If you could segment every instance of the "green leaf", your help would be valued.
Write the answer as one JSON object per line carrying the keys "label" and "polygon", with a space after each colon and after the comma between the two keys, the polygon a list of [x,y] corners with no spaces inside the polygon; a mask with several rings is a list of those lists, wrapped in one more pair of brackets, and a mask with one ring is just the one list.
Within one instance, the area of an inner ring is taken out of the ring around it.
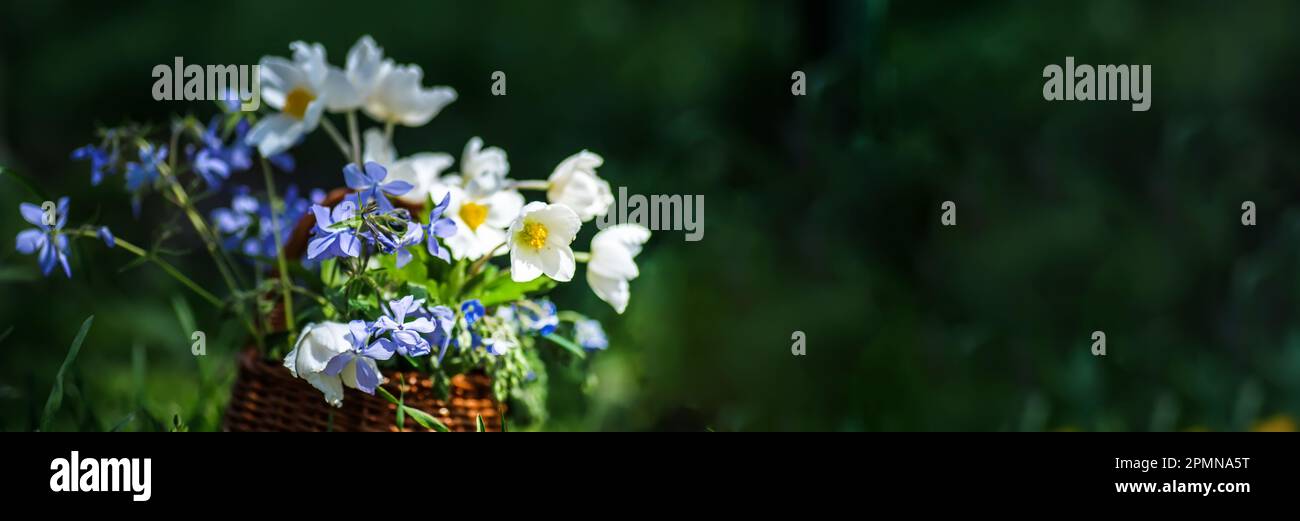
{"label": "green leaf", "polygon": [[131,412],[124,418],[118,422],[111,428],[109,432],[119,432],[134,420],[136,412]]}
{"label": "green leaf", "polygon": [[0,344],[2,344],[10,335],[14,330],[15,326],[11,326],[2,333],[0,333]]}
{"label": "green leaf", "polygon": [[192,309],[184,298],[178,294],[173,296],[172,303],[173,310],[177,318],[182,333],[188,338],[197,330],[194,315]]}
{"label": "green leaf", "polygon": [[64,393],[64,377],[76,358],[83,342],[93,322],[94,316],[90,315],[83,323],[72,343],[62,365],[56,374],[54,383],[46,402],[40,423],[40,432],[48,431],[50,423],[61,406]]}
{"label": "green leaf", "polygon": [[405,417],[404,410],[406,407],[404,404],[404,391],[399,389],[399,402],[396,408],[396,424],[399,430],[404,430],[405,426]]}
{"label": "green leaf", "polygon": [[419,409],[411,407],[404,407],[413,420],[422,426],[440,432],[449,432],[449,428],[441,422],[435,417]]}
{"label": "green leaf", "polygon": [[481,415],[476,415],[476,432],[486,432],[486,429],[484,421]]}
{"label": "green leaf", "polygon": [[336,269],[337,258],[330,258],[321,262],[320,267],[320,275],[322,283],[326,287],[333,287],[342,286],[344,276]]}
{"label": "green leaf", "polygon": [[543,337],[559,345],[572,353],[579,358],[585,358],[586,355],[584,350],[570,339],[552,333],[552,334],[543,335]]}
{"label": "green leaf", "polygon": [[39,200],[51,200],[48,196],[43,193],[31,179],[10,169],[0,166],[0,176],[7,175],[13,179]]}
{"label": "green leaf", "polygon": [[435,417],[419,409],[413,407],[405,406],[402,401],[395,397],[386,389],[382,387],[377,387],[376,390],[386,399],[395,405],[418,424],[426,428],[440,432],[449,432],[449,428]]}
{"label": "green leaf", "polygon": [[9,265],[5,266],[0,266],[0,283],[11,282],[28,282],[37,280],[40,278],[34,265]]}
{"label": "green leaf", "polygon": [[482,286],[479,299],[485,307],[523,299],[527,294],[544,291],[554,287],[555,282],[548,277],[542,276],[528,282],[521,283],[513,281],[508,275],[503,275],[495,279],[487,282]]}

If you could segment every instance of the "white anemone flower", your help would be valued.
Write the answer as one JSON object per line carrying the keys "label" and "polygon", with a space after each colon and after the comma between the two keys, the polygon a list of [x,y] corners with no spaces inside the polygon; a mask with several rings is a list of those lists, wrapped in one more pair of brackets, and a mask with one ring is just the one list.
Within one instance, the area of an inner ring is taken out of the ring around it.
{"label": "white anemone flower", "polygon": [[377,367],[372,359],[365,357],[355,357],[341,372],[332,376],[325,373],[326,367],[335,356],[351,351],[353,344],[349,337],[352,332],[348,324],[333,322],[323,322],[305,325],[294,348],[284,358],[284,365],[294,377],[302,378],[322,392],[327,403],[337,407],[341,406],[344,385],[358,389],[356,364],[368,364],[371,374],[379,374]]}
{"label": "white anemone flower", "polygon": [[505,150],[498,147],[483,148],[483,140],[479,137],[475,136],[467,142],[462,155],[460,173],[463,180],[462,184],[470,194],[479,197],[489,195],[503,188],[508,185],[507,177],[510,167]]}
{"label": "white anemone flower", "polygon": [[609,304],[621,315],[625,310],[630,297],[630,286],[629,281],[638,277],[639,271],[634,258],[640,251],[642,246],[651,236],[650,230],[637,224],[620,224],[601,230],[592,239],[590,257],[587,267],[587,278],[588,284],[597,296]]}
{"label": "white anemone flower", "polygon": [[413,187],[409,192],[395,198],[410,204],[421,205],[428,204],[428,198],[432,192],[445,193],[445,188],[441,187],[440,175],[455,161],[450,154],[429,152],[416,154],[399,159],[391,142],[381,130],[371,128],[365,132],[364,139],[363,161],[368,162],[373,161],[385,167],[388,171],[386,182],[399,180],[410,183]]}
{"label": "white anemone flower", "polygon": [[293,60],[271,56],[263,57],[260,63],[262,90],[262,98],[271,107],[279,111],[258,121],[246,137],[246,142],[257,147],[262,156],[267,157],[283,152],[297,143],[303,136],[316,128],[332,97],[344,98],[348,96],[346,82],[342,83],[328,81],[331,74],[327,63],[323,46],[299,41],[290,45],[293,52]]}
{"label": "white anemone flower", "polygon": [[598,216],[604,216],[615,201],[609,183],[597,175],[596,170],[604,162],[600,155],[584,150],[567,158],[558,165],[548,179],[547,197],[550,202],[567,206],[576,212],[584,223]]}
{"label": "white anemone flower", "polygon": [[571,281],[576,268],[575,258],[570,246],[581,226],[581,222],[576,213],[567,206],[533,201],[525,206],[519,216],[511,225],[508,231],[508,242],[511,260],[511,276],[515,282],[527,282],[535,279],[543,274],[559,282]]}
{"label": "white anemone flower", "polygon": [[384,77],[393,67],[393,60],[385,58],[383,50],[370,35],[364,35],[348,51],[344,70],[330,65],[327,80],[332,92],[327,108],[333,112],[344,112],[361,108],[369,97],[373,94]]}
{"label": "white anemone flower", "polygon": [[446,106],[457,99],[456,91],[450,87],[442,86],[426,89],[421,86],[424,71],[417,65],[395,65],[389,61],[383,61],[379,67],[378,79],[373,88],[364,99],[363,108],[368,115],[377,121],[414,127],[425,125]]}
{"label": "white anemone flower", "polygon": [[452,219],[456,226],[456,234],[443,240],[454,258],[475,260],[491,253],[503,255],[504,251],[493,251],[506,242],[506,230],[524,207],[525,198],[516,190],[500,190],[489,195],[476,197],[461,187],[461,177],[448,175],[443,177],[443,183],[430,191],[434,200],[441,201],[446,194],[450,194],[449,205],[443,215]]}

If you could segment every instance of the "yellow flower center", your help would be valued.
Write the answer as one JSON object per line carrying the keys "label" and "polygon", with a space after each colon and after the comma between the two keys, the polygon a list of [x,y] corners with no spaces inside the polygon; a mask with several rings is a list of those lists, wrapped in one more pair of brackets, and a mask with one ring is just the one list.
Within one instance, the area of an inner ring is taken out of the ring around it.
{"label": "yellow flower center", "polygon": [[459,209],[459,217],[464,221],[471,231],[476,231],[477,228],[485,222],[488,215],[489,208],[485,205],[478,204],[474,202],[465,202]]}
{"label": "yellow flower center", "polygon": [[529,221],[524,224],[523,228],[518,234],[518,239],[525,244],[535,249],[541,249],[544,245],[549,233],[545,226],[535,221]]}
{"label": "yellow flower center", "polygon": [[301,87],[297,87],[286,96],[283,112],[299,120],[303,120],[308,105],[317,98],[313,93],[306,89]]}

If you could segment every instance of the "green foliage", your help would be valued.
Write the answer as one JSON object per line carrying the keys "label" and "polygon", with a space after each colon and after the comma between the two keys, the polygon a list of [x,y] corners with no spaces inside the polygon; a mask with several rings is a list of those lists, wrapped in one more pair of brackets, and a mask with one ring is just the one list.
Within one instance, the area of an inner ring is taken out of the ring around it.
{"label": "green foliage", "polygon": [[41,418],[39,431],[48,431],[54,416],[62,405],[64,396],[64,375],[69,371],[77,357],[87,334],[94,320],[93,315],[86,318],[72,342],[64,360],[55,376],[54,383],[45,404]]}
{"label": "green foliage", "polygon": [[406,406],[401,399],[395,397],[386,389],[382,387],[376,387],[377,393],[395,405],[398,412],[397,421],[399,425],[404,425],[405,417],[409,416],[414,421],[423,427],[440,432],[448,432],[449,428],[435,417],[415,407]]}

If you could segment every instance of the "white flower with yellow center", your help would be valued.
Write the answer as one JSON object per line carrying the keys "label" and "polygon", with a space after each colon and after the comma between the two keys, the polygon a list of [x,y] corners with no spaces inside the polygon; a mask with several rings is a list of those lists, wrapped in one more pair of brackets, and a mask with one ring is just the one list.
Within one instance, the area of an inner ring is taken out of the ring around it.
{"label": "white flower with yellow center", "polygon": [[550,202],[567,206],[575,211],[584,223],[596,217],[605,215],[610,207],[615,201],[609,183],[597,175],[596,169],[604,162],[600,155],[584,150],[560,162],[548,179],[547,197]]}
{"label": "white flower with yellow center", "polygon": [[516,190],[501,190],[484,197],[475,197],[460,186],[461,178],[457,176],[444,176],[441,183],[430,190],[434,200],[441,201],[445,194],[450,194],[450,202],[444,214],[456,223],[456,234],[444,240],[453,258],[475,260],[490,253],[503,254],[504,251],[493,251],[506,242],[506,229],[524,206],[525,198]]}
{"label": "white flower with yellow center", "polygon": [[601,230],[592,239],[590,257],[587,267],[587,283],[598,297],[608,303],[621,315],[625,310],[630,297],[630,286],[629,281],[638,277],[639,271],[634,258],[640,251],[642,246],[651,236],[650,230],[642,226],[634,224],[620,224]]}
{"label": "white flower with yellow center", "polygon": [[364,142],[363,161],[368,162],[372,161],[384,166],[388,171],[387,181],[401,180],[409,183],[413,186],[412,190],[396,198],[405,202],[416,205],[426,205],[431,192],[445,192],[439,177],[454,161],[451,155],[444,153],[419,153],[403,158],[397,158],[397,154],[392,144],[382,131],[373,128],[365,131]]}
{"label": "white flower with yellow center", "polygon": [[573,210],[563,205],[533,202],[525,205],[519,216],[511,225],[507,233],[511,262],[511,276],[515,282],[528,282],[543,274],[557,281],[564,282],[572,279],[576,266],[574,254],[570,246],[581,226],[581,221]]}
{"label": "white flower with yellow center", "polygon": [[330,69],[325,60],[325,49],[319,44],[309,44],[299,41],[290,45],[293,52],[293,60],[269,56],[260,60],[262,99],[271,107],[280,111],[258,121],[246,137],[246,142],[257,147],[262,156],[268,157],[285,151],[298,142],[302,136],[314,130],[319,123],[322,113],[327,107],[332,97],[345,97],[348,93],[340,91],[341,85],[328,81]]}
{"label": "white flower with yellow center", "polygon": [[365,98],[363,104],[364,111],[371,117],[380,122],[416,127],[426,124],[446,106],[457,99],[456,91],[450,87],[442,86],[426,89],[421,86],[424,71],[417,65],[395,65],[390,61],[385,60],[379,67],[378,80]]}

